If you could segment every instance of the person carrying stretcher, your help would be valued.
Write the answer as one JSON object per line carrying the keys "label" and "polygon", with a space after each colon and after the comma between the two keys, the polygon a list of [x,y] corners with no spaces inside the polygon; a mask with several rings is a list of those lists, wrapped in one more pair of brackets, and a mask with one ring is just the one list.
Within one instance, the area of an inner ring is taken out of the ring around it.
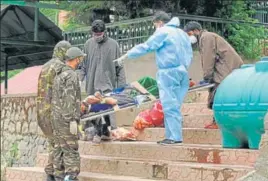
{"label": "person carrying stretcher", "polygon": [[[202,68],[204,73],[203,78],[205,79],[199,83],[201,84],[210,83],[215,83],[215,86],[209,89],[208,104],[208,108],[211,109],[213,108],[213,103],[215,94],[218,87],[223,80],[234,70],[240,68],[243,63],[243,61],[239,55],[231,45],[225,40],[220,36],[215,33],[206,31],[202,27],[199,23],[195,21],[191,21],[185,25],[184,30],[190,37],[192,44],[198,44],[201,57]],[[218,127],[214,118],[211,124],[205,126],[205,128],[210,129],[217,129]]]}

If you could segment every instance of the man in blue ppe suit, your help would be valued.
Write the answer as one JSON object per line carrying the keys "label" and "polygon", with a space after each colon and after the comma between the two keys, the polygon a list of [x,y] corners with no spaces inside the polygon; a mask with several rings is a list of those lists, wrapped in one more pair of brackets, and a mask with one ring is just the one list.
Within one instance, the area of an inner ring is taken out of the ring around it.
{"label": "man in blue ppe suit", "polygon": [[158,144],[174,144],[183,142],[182,133],[182,115],[180,109],[189,87],[188,69],[192,59],[193,54],[190,40],[187,34],[179,28],[180,22],[177,17],[172,18],[171,21],[168,14],[164,12],[158,12],[154,17],[153,22],[156,29],[155,33],[144,43],[138,45],[133,48],[125,55],[114,61],[121,65],[123,64],[123,60],[136,58],[138,57],[154,51],[156,52],[156,61],[158,69],[157,76],[157,81],[159,89],[160,97],[164,112],[165,120],[165,135],[166,139],[158,142]]}

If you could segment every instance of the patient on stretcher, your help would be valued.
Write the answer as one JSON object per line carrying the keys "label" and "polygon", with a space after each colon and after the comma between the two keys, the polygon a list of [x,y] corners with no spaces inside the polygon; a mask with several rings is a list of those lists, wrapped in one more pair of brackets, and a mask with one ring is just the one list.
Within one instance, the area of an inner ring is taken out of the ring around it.
{"label": "patient on stretcher", "polygon": [[98,112],[109,109],[113,108],[113,106],[117,105],[117,100],[111,97],[107,96],[103,96],[100,92],[97,92],[93,95],[91,95],[84,99],[81,104],[81,111],[82,115],[85,114],[92,112]]}

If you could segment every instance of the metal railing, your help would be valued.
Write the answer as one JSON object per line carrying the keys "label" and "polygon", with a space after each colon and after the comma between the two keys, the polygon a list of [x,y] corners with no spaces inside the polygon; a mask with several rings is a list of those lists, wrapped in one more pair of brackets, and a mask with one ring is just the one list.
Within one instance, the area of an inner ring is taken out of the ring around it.
{"label": "metal railing", "polygon": [[[106,24],[107,34],[110,37],[118,41],[122,53],[126,51],[137,44],[138,44],[146,40],[154,31],[154,27],[152,23],[152,17],[150,16],[151,17],[132,19],[134,20],[128,20],[112,23]],[[67,40],[72,44],[77,46],[81,48],[83,48],[85,42],[90,38],[91,38],[91,27],[87,27],[83,28],[80,28],[73,31],[63,33],[64,39]]]}
{"label": "metal railing", "polygon": [[[155,31],[154,27],[152,23],[152,16],[149,17],[130,20],[128,20],[112,23],[106,24],[107,30],[107,35],[112,38],[118,41],[122,53],[127,51],[131,48],[138,44],[143,42]],[[202,27],[209,31],[217,33],[222,36],[226,36],[227,26],[231,24],[243,24],[247,23],[242,21],[236,20],[227,20],[219,18],[211,17],[200,16],[188,15],[183,14],[179,16],[181,23],[181,28],[183,28],[186,23],[190,21],[197,21],[201,23]],[[83,49],[84,44],[91,36],[91,27],[87,27],[83,28],[80,28],[73,31],[65,32],[63,33],[64,39],[70,42],[70,43]],[[251,26],[262,26],[268,29],[268,23],[255,23]],[[259,40],[261,44],[268,41],[267,37],[264,37]],[[264,43],[264,52],[268,51],[268,47],[267,43]],[[255,39],[250,41],[256,41]]]}
{"label": "metal railing", "polygon": [[253,16],[254,18],[259,20],[262,23],[268,23],[268,1],[255,1],[257,2],[252,2],[251,6],[256,10],[255,14]]}

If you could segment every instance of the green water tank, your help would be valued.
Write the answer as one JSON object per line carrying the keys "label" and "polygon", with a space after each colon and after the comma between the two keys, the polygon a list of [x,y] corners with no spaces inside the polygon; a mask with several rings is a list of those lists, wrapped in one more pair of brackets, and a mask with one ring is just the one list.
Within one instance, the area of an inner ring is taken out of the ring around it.
{"label": "green water tank", "polygon": [[213,108],[215,119],[221,130],[223,147],[228,148],[245,148],[258,149],[261,136],[264,132],[264,117],[268,110],[268,57],[263,57],[260,61],[255,64],[244,64],[241,68],[234,71],[228,76],[223,81],[218,88],[215,95]]}

